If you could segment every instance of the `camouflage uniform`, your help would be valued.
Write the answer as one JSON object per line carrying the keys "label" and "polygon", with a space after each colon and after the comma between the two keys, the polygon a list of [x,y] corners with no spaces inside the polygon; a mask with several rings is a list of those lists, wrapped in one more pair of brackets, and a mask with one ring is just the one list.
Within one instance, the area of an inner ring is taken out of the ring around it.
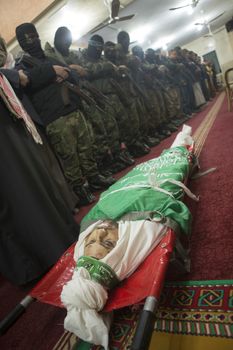
{"label": "camouflage uniform", "polygon": [[82,186],[86,178],[95,177],[98,173],[97,167],[92,152],[92,143],[86,121],[81,111],[78,110],[63,117],[58,118],[46,127],[46,131],[52,146],[61,160],[63,166],[66,179],[71,185],[74,190],[80,186]]}
{"label": "camouflage uniform", "polygon": [[138,136],[134,131],[132,127],[133,124],[130,121],[130,117],[127,112],[122,102],[127,103],[128,108],[128,102],[125,96],[121,86],[117,83],[116,79],[116,74],[115,69],[111,62],[109,62],[101,58],[96,60],[90,59],[87,55],[86,50],[83,50],[81,60],[80,58],[79,64],[86,68],[89,73],[89,78],[92,84],[105,95],[109,98],[110,104],[105,104],[106,115],[113,120],[117,122],[120,133],[120,140],[128,145],[132,144],[137,140]]}
{"label": "camouflage uniform", "polygon": [[[105,127],[105,123],[103,114],[96,108],[96,104],[90,104],[84,101],[82,101],[83,108],[83,112],[87,122],[88,127],[93,143],[93,150],[96,161],[99,162],[106,154],[109,151],[110,145],[107,132]],[[47,56],[58,60],[64,64],[70,65],[71,64],[76,64],[78,59],[78,52],[74,51],[70,51],[68,56],[63,56],[59,51],[54,48],[48,43],[46,43],[45,48],[45,52]],[[80,81],[80,85],[83,90],[85,94],[92,98],[90,92],[85,89],[85,82]]]}
{"label": "camouflage uniform", "polygon": [[122,48],[121,44],[117,44],[115,50],[116,48],[116,62],[118,66],[124,66],[128,68],[120,68],[119,72],[120,74],[120,83],[124,91],[128,101],[130,101],[131,107],[130,105],[133,120],[131,121],[135,124],[135,129],[138,130],[139,139],[144,139],[148,134],[149,126],[150,114],[147,109],[145,103],[147,102],[143,96],[147,94],[141,85],[142,82],[140,78],[138,72],[139,67],[138,63],[133,56],[129,54],[125,54]]}
{"label": "camouflage uniform", "polygon": [[171,120],[173,119],[180,114],[181,107],[179,90],[177,86],[176,85],[175,80],[172,78],[171,73],[167,67],[163,65],[161,65],[160,67],[159,65],[160,77],[162,82],[165,87],[164,96],[165,96],[166,106],[168,114],[168,119]]}

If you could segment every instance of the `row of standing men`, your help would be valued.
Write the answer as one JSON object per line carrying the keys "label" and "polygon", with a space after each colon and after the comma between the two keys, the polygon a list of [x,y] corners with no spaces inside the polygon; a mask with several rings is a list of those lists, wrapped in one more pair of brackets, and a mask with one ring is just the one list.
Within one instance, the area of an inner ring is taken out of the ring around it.
{"label": "row of standing men", "polygon": [[128,33],[120,32],[117,38],[118,44],[110,42],[105,43],[101,36],[95,35],[90,38],[87,48],[79,52],[70,50],[72,42],[71,32],[65,27],[60,27],[56,32],[53,46],[46,42],[45,50],[42,49],[38,33],[34,25],[30,23],[24,23],[16,28],[16,36],[23,52],[19,53],[16,62],[16,68],[24,72],[28,80],[25,90],[37,114],[37,119],[45,131],[51,145],[61,163],[66,180],[79,199],[79,207],[93,202],[95,198],[92,192],[106,188],[115,182],[112,174],[134,164],[134,157],[139,157],[149,153],[150,149],[174,131],[197,110],[208,98],[206,92],[201,84],[204,80],[196,73],[197,64],[194,60],[186,58],[186,62],[180,62],[182,56],[178,48],[172,51],[169,58],[160,56],[159,60],[154,50],[149,49],[145,55],[140,47],[134,47],[131,55],[129,51],[130,39]]}

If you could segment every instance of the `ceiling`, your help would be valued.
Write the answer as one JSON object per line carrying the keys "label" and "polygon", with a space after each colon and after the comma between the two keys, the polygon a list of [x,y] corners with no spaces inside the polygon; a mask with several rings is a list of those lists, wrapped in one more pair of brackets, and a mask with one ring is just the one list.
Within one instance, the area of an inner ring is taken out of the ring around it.
{"label": "ceiling", "polygon": [[[121,29],[129,32],[132,42],[137,40],[137,44],[146,48],[151,47],[156,48],[166,46],[169,48],[178,45],[182,46],[208,33],[207,25],[202,27],[194,25],[195,22],[209,21],[220,14],[224,12],[224,14],[210,25],[211,31],[215,32],[233,17],[233,0],[200,0],[198,4],[191,13],[191,6],[169,12],[169,8],[190,4],[193,0],[121,0],[122,6],[119,13],[120,16],[135,14],[135,17],[129,21],[119,22],[103,29],[97,33],[102,35],[105,41],[116,41],[117,34]],[[108,9],[104,4],[104,0],[62,0],[54,2],[57,4],[36,24],[43,45],[47,40],[53,45],[53,40],[56,29],[60,26],[66,26],[72,31],[75,47],[85,47],[90,37],[89,31],[108,18]]]}

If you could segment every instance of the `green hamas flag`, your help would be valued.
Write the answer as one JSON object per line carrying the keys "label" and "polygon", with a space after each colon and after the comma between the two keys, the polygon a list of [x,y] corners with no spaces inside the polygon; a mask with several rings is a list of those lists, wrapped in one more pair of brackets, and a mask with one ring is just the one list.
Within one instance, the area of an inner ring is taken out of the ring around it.
{"label": "green hamas flag", "polygon": [[175,147],[164,151],[159,157],[143,163],[137,166],[114,184],[106,191],[102,193],[98,202],[84,218],[81,224],[82,231],[97,220],[107,220],[105,219],[117,220],[121,219],[126,220],[134,220],[150,218],[161,219],[169,218],[178,225],[178,228],[185,233],[189,233],[191,221],[191,215],[187,207],[182,201],[184,193],[184,189],[181,184],[187,179],[191,165],[192,165],[190,152],[184,147]]}

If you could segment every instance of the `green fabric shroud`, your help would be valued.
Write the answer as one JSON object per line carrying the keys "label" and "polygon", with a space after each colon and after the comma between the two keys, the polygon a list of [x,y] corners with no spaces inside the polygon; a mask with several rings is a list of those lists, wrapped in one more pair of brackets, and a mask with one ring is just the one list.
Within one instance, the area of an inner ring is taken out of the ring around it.
{"label": "green fabric shroud", "polygon": [[[160,157],[141,163],[110,187],[107,191],[103,192],[98,202],[84,218],[81,224],[82,231],[97,220],[107,220],[105,219],[118,220],[123,219],[126,214],[132,213],[132,220],[139,219],[135,212],[140,214],[140,219],[155,218],[168,218],[175,221],[181,231],[187,234],[190,230],[191,220],[191,215],[187,207],[182,201],[184,191],[179,185],[169,182],[169,180],[175,180],[183,183],[188,177],[189,171],[192,164],[192,154],[183,146],[168,149],[163,152]],[[170,193],[160,192],[164,190]]]}
{"label": "green fabric shroud", "polygon": [[115,270],[112,270],[110,266],[94,258],[87,256],[83,256],[78,259],[76,266],[78,268],[82,267],[86,269],[89,273],[91,277],[91,279],[99,283],[103,286],[108,289],[112,289],[113,287],[119,283],[119,281],[114,271]]}

